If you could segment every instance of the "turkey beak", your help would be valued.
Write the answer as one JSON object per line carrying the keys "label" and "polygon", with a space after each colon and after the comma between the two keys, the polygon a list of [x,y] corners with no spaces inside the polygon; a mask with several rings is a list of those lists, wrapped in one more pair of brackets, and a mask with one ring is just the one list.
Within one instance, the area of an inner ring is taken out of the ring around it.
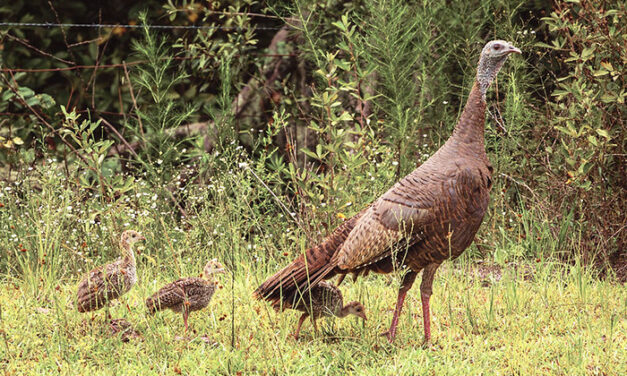
{"label": "turkey beak", "polygon": [[361,312],[359,315],[359,317],[360,317],[365,321],[367,321],[367,318],[365,312]]}
{"label": "turkey beak", "polygon": [[520,49],[517,48],[512,45],[510,45],[508,51],[508,53],[515,53],[520,54],[522,53]]}
{"label": "turkey beak", "polygon": [[217,268],[219,269],[215,269],[214,272],[215,273],[226,273],[226,270],[223,268]]}

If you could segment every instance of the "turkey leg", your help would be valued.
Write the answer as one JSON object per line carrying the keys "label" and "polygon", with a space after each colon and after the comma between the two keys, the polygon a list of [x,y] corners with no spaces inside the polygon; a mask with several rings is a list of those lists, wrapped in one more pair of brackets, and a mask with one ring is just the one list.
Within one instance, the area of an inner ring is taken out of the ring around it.
{"label": "turkey leg", "polygon": [[186,309],[184,309],[183,314],[184,323],[185,327],[185,332],[189,331],[188,330],[188,319],[189,311]]}
{"label": "turkey leg", "polygon": [[299,320],[295,333],[293,335],[296,340],[298,340],[301,327],[303,323],[308,316],[306,313],[303,313]]}
{"label": "turkey leg", "polygon": [[343,281],[346,276],[346,274],[341,274],[337,280],[336,286],[339,286]]}
{"label": "turkey leg", "polygon": [[425,336],[424,341],[425,345],[429,345],[431,340],[430,321],[430,308],[429,303],[430,297],[432,293],[432,285],[434,276],[439,264],[430,264],[424,268],[422,278],[420,289],[421,291],[421,296],[423,315],[424,332]]}
{"label": "turkey leg", "polygon": [[396,329],[398,322],[398,318],[401,312],[402,308],[406,295],[408,291],[412,286],[416,278],[417,273],[413,271],[409,271],[404,277],[399,291],[395,310],[390,328],[387,332],[382,333],[381,335],[386,336],[389,342],[392,343],[395,337],[396,333]]}

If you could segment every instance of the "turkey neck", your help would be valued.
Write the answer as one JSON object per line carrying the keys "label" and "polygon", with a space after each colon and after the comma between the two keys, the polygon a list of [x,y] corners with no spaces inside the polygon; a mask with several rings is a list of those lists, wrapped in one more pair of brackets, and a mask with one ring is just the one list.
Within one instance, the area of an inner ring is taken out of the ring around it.
{"label": "turkey neck", "polygon": [[485,110],[486,104],[479,83],[475,80],[474,84],[471,90],[461,116],[454,130],[450,140],[456,143],[465,144],[466,147],[470,147],[476,153],[481,154],[485,154],[484,137]]}
{"label": "turkey neck", "polygon": [[120,241],[120,246],[123,252],[123,258],[126,263],[135,266],[136,262],[134,253],[130,244],[124,239]]}
{"label": "turkey neck", "polygon": [[349,306],[347,305],[345,306],[343,306],[338,315],[339,318],[343,318],[347,316],[349,314],[348,309],[349,311]]}

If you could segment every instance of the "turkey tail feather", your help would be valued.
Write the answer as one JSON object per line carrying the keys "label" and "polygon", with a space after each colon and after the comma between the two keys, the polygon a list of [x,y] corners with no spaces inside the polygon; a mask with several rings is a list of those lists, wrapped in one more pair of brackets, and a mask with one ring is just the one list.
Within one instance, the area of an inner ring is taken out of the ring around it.
{"label": "turkey tail feather", "polygon": [[314,286],[323,279],[327,279],[335,275],[333,257],[339,249],[365,210],[365,209],[336,228],[334,232],[321,243],[306,250],[304,254],[299,256],[290,264],[272,276],[256,289],[253,294],[255,298],[270,301],[275,309],[288,308],[294,304],[294,299]]}

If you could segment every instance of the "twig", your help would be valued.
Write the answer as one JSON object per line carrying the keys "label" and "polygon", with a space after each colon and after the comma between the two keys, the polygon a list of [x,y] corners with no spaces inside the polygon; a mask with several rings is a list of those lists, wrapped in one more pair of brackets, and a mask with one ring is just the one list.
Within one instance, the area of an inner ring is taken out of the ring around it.
{"label": "twig", "polygon": [[247,165],[246,168],[264,187],[273,197],[276,201],[288,215],[299,227],[302,231],[306,232],[303,226],[295,214],[290,211],[287,207],[264,181]]}
{"label": "twig", "polygon": [[508,175],[504,173],[500,173],[500,177],[501,176],[527,189],[531,193],[534,198],[536,198],[536,194],[535,193],[526,183],[519,181]]}
{"label": "twig", "polygon": [[[64,28],[61,28],[61,32],[63,37],[64,42],[69,53],[73,60],[76,61],[76,58],[69,44],[67,39],[67,35]],[[49,0],[48,3],[51,9],[54,13],[58,24],[62,23],[61,22],[58,13],[54,7],[51,1]],[[76,65],[76,63],[75,62],[71,65]]]}
{"label": "twig", "polygon": [[170,198],[180,212],[183,217],[187,218],[188,216],[186,212],[176,199],[173,194],[170,190],[166,188],[165,191],[167,191],[170,197]]}
{"label": "twig", "polygon": [[[68,53],[73,60],[72,65],[77,65],[76,62],[77,61],[76,56],[73,51],[69,44],[66,33],[64,28],[61,28],[61,31],[63,38],[64,43],[66,47]],[[82,87],[85,92],[88,90],[88,85],[86,86],[83,78],[80,72],[75,72],[75,75],[81,83]],[[51,1],[49,0],[48,3],[51,9],[54,13],[58,24],[61,22],[58,13],[54,7]],[[95,75],[95,70],[94,73]],[[94,107],[96,106],[91,106]]]}
{"label": "twig", "polygon": [[[122,141],[130,152],[134,157],[138,158],[138,156],[134,149],[116,129],[116,128],[105,119],[101,117],[100,118],[102,121],[107,127],[113,131],[120,141]],[[109,152],[108,155],[112,155]]]}
{"label": "twig", "polygon": [[[257,13],[241,12],[235,12],[213,11],[209,11],[210,13],[230,16],[237,15],[243,16],[263,18],[274,19],[289,21],[293,21],[294,22],[298,20],[296,18],[275,16],[273,15],[269,15]],[[177,8],[177,11],[186,11],[185,9],[183,10],[178,10]]]}
{"label": "twig", "polygon": [[[138,113],[138,110],[139,111],[134,93],[131,83],[126,64],[126,62],[123,62],[123,67],[125,75],[129,89],[135,112]],[[140,133],[142,138],[142,141],[145,140],[143,125],[141,118],[142,117],[138,114],[137,118],[138,120]]]}
{"label": "twig", "polygon": [[[55,56],[51,54],[41,50],[33,46],[27,42],[21,39],[11,35],[7,33],[6,36],[10,39],[19,43],[43,55],[69,65],[76,65],[75,63]],[[2,70],[5,71],[5,69]]]}
{"label": "twig", "polygon": [[[92,108],[95,108],[95,97],[96,83],[96,79],[97,71],[100,65],[101,60],[104,53],[109,44],[110,38],[106,39],[106,40],[102,49],[98,51],[96,62],[96,66],[93,71],[91,76],[88,82],[88,86],[91,85],[92,87]],[[68,49],[70,49],[69,45],[68,44]]]}
{"label": "twig", "polygon": [[71,48],[95,42],[101,42],[103,39],[103,37],[97,37],[99,38],[92,39],[70,44],[69,47]]}

